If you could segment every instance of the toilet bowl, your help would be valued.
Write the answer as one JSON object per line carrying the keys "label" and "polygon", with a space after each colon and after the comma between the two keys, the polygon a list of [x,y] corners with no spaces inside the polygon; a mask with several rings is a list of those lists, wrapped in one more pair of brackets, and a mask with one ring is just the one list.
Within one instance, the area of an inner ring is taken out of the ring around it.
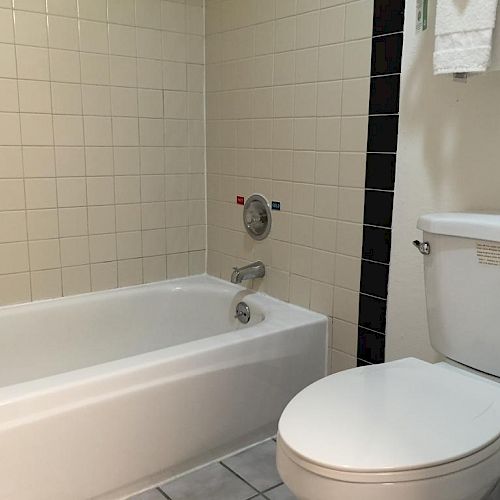
{"label": "toilet bowl", "polygon": [[358,368],[327,377],[306,388],[291,401],[284,411],[280,420],[277,444],[277,464],[280,475],[291,491],[301,500],[482,500],[494,500],[492,491],[500,480],[500,381],[486,379],[445,363],[433,364],[409,358],[387,364]]}

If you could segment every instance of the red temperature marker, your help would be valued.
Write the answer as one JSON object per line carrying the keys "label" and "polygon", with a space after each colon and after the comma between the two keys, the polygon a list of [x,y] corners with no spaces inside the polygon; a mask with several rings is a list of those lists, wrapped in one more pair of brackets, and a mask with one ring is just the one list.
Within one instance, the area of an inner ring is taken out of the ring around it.
{"label": "red temperature marker", "polygon": [[237,204],[242,205],[244,205],[245,201],[243,196],[237,196]]}

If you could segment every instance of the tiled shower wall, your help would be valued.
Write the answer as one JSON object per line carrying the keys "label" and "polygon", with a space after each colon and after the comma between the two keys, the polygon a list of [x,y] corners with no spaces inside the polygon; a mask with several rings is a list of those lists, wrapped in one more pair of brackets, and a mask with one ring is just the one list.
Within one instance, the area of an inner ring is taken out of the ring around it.
{"label": "tiled shower wall", "polygon": [[205,268],[204,87],[204,14],[202,0],[18,0],[0,0],[0,304],[5,304],[98,290],[203,272]]}
{"label": "tiled shower wall", "polygon": [[[341,0],[206,0],[208,255],[208,272],[228,279],[232,267],[261,258],[267,266],[268,275],[258,286],[275,296],[323,313],[333,319],[331,350],[334,371],[356,365],[357,350],[367,150],[374,1],[370,0],[345,1]],[[274,211],[272,235],[263,242],[254,242],[244,232],[241,220],[242,210],[236,203],[236,195],[246,196],[259,191],[269,199],[281,202],[281,211]]]}

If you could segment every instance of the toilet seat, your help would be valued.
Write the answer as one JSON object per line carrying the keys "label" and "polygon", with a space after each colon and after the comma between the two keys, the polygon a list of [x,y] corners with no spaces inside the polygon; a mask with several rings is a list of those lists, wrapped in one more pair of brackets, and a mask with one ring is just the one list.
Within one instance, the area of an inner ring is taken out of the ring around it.
{"label": "toilet seat", "polygon": [[313,474],[330,480],[351,483],[383,484],[384,483],[405,483],[415,481],[421,481],[457,473],[481,464],[492,459],[500,465],[500,439],[498,439],[490,445],[476,453],[462,459],[445,464],[413,470],[390,472],[364,473],[349,471],[339,470],[318,465],[303,458],[295,453],[292,449],[288,447],[278,433],[277,445],[280,452],[300,468]]}
{"label": "toilet seat", "polygon": [[390,482],[409,481],[451,474],[474,466],[500,452],[500,387],[498,383],[467,374],[459,369],[455,370],[410,358],[382,365],[362,367],[325,378],[308,387],[296,396],[285,409],[280,420],[278,445],[283,453],[300,467],[323,477],[351,482]]}

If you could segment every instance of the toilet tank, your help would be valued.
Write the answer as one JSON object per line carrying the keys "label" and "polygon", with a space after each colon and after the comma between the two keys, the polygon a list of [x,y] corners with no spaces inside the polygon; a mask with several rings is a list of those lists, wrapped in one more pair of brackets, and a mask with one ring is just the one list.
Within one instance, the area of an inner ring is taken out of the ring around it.
{"label": "toilet tank", "polygon": [[424,256],[424,271],[429,330],[431,343],[434,348],[448,358],[500,378],[500,214],[486,213],[441,213],[425,215],[419,218],[417,226],[423,231],[423,240],[430,243],[430,253]]}

